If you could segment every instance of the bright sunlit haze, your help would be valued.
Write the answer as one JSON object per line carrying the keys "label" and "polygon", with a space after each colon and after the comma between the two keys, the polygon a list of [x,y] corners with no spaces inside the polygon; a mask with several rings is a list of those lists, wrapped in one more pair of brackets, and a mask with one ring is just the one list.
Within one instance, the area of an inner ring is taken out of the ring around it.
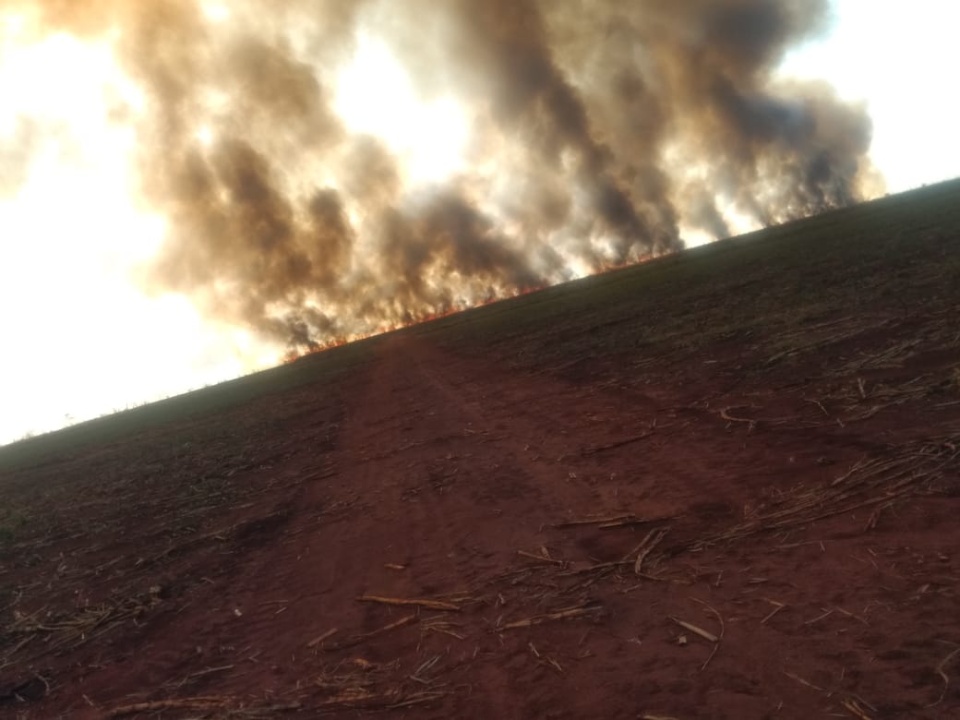
{"label": "bright sunlit haze", "polygon": [[[116,61],[114,33],[37,32],[30,14],[15,3],[0,3],[0,301],[3,315],[0,375],[0,443],[217,382],[278,363],[289,348],[279,331],[278,301],[295,303],[322,318],[343,313],[347,301],[335,293],[315,299],[296,289],[262,301],[270,311],[249,325],[237,321],[248,308],[221,311],[230,283],[217,277],[202,294],[191,296],[155,279],[154,265],[183,203],[152,204],[140,167],[137,125],[146,106],[141,87]],[[844,101],[864,104],[874,125],[869,155],[891,193],[960,175],[960,104],[945,75],[953,66],[953,35],[960,24],[960,5],[932,0],[910,2],[908,19],[902,3],[836,0],[827,32],[790,50],[778,71],[781,77],[826,80]],[[355,136],[370,135],[394,158],[405,204],[416,205],[424,195],[448,183],[496,222],[498,234],[521,239],[529,230],[530,216],[511,213],[511,198],[520,191],[512,178],[520,159],[503,149],[501,135],[473,131],[493,124],[497,114],[482,104],[470,108],[443,82],[418,82],[370,24],[336,63],[325,89],[335,120]],[[336,187],[359,181],[349,173],[359,143],[329,153],[329,165],[306,166],[276,180],[293,197],[307,196],[310,177]],[[592,267],[570,240],[580,226],[553,227],[554,255],[530,253],[540,277],[561,279],[582,274]],[[377,233],[361,199],[380,190],[365,187],[321,217],[345,216],[360,235]],[[357,311],[357,328],[378,328],[404,321],[403,300]],[[757,227],[756,220],[737,214],[732,194],[715,202],[730,233]],[[193,131],[200,147],[214,147],[225,124],[213,98],[210,123]],[[229,3],[202,3],[209,30],[234,22]],[[475,285],[466,281],[457,298],[483,301],[490,262],[483,261]],[[704,224],[689,224],[681,217],[679,233],[689,246],[713,239]],[[360,283],[372,270],[345,259],[339,271]],[[443,265],[424,267],[422,280],[429,289],[442,282]],[[598,230],[593,250],[613,257],[615,243]],[[568,154],[561,154],[564,172],[582,173]],[[543,193],[544,216],[558,200]],[[590,199],[572,192],[574,211]],[[509,287],[523,287],[527,277],[519,272]],[[327,253],[337,255],[340,246],[331,239]]]}

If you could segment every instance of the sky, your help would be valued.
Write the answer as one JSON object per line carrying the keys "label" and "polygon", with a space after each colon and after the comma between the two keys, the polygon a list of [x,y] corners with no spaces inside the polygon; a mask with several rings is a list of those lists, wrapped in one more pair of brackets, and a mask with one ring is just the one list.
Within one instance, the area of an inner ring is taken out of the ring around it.
{"label": "sky", "polygon": [[885,175],[888,192],[896,192],[960,176],[960,101],[958,94],[950,90],[952,69],[958,65],[957,30],[960,25],[960,4],[949,0],[912,0],[908,3],[891,0],[836,0],[833,4],[834,24],[828,36],[791,54],[782,68],[785,74],[826,79],[846,97],[866,101],[874,126],[871,156]]}
{"label": "sky", "polygon": [[[5,183],[17,189],[0,197],[0,444],[203,386],[278,363],[285,348],[223,318],[213,319],[184,295],[145,289],[144,273],[164,239],[168,221],[136,196],[133,161],[137,139],[109,122],[114,100],[137,106],[139,90],[117,69],[107,46],[60,35],[32,44],[16,43],[17,27],[10,23],[0,26],[0,136],[16,139],[0,157],[0,192]],[[874,124],[870,156],[884,177],[888,193],[960,176],[960,101],[947,74],[956,66],[955,31],[960,25],[960,4],[949,0],[836,0],[832,5],[832,23],[828,32],[789,53],[779,71],[782,76],[825,79],[847,100],[865,103]],[[376,135],[400,158],[411,183],[439,183],[473,161],[462,108],[448,97],[423,98],[381,44],[362,37],[355,56],[341,71],[332,107],[351,130]],[[32,130],[16,121],[24,113],[43,119],[46,135],[56,138],[35,152],[19,154],[10,147],[32,147]],[[369,102],[368,88],[374,83],[392,93],[390,117]]]}

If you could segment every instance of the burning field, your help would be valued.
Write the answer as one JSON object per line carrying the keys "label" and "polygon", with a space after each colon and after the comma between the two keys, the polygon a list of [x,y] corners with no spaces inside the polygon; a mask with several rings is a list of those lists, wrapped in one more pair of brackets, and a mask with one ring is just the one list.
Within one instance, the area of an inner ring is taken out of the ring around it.
{"label": "burning field", "polygon": [[960,527],[960,285],[960,184],[954,182],[838,211],[515,298],[303,358],[278,369],[0,449],[0,714],[13,718],[310,718],[314,717],[767,718],[946,718],[960,715]]}
{"label": "burning field", "polygon": [[[403,0],[152,0],[0,0],[6,43],[45,48],[62,75],[69,72],[67,48],[91,46],[114,63],[94,114],[105,124],[101,134],[131,145],[137,203],[164,221],[163,241],[140,275],[149,292],[186,295],[211,320],[246,328],[262,340],[301,352],[678,250],[688,236],[710,239],[847,205],[882,193],[882,183],[869,159],[872,126],[864,105],[842,101],[827,83],[782,78],[777,70],[789,50],[816,36],[828,23],[828,1],[744,0],[534,2],[530,0]],[[25,111],[0,139],[0,196],[16,192],[44,147],[70,153],[69,108],[63,123]],[[365,120],[350,119],[354,105],[363,106]]]}

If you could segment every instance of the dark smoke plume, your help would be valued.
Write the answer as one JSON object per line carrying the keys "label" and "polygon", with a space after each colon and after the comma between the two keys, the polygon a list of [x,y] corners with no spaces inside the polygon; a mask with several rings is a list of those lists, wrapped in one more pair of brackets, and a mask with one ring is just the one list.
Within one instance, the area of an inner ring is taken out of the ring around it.
{"label": "dark smoke plume", "polygon": [[[277,341],[307,348],[503,296],[601,268],[679,249],[681,226],[726,237],[731,213],[768,225],[861,200],[874,173],[867,159],[871,126],[863,108],[842,103],[825,84],[778,81],[775,71],[789,47],[823,30],[827,0],[564,0],[235,0],[226,19],[212,20],[202,0],[36,0],[30,4],[0,1],[0,12],[26,11],[34,18],[37,33],[68,32],[87,38],[113,37],[120,64],[145,92],[145,108],[128,112],[138,130],[143,197],[167,216],[170,231],[150,276],[154,288],[189,294],[211,315],[246,325]],[[425,99],[452,96],[460,100],[471,123],[473,158],[484,160],[441,186],[411,187],[401,162],[378,139],[351,132],[331,108],[337,73],[367,35],[387,44]]]}

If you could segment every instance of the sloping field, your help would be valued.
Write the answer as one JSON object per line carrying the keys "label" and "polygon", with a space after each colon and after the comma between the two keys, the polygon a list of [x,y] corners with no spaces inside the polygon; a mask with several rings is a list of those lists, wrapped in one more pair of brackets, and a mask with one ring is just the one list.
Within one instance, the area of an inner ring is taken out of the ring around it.
{"label": "sloping field", "polygon": [[960,185],[956,181],[570,284],[302,359],[279,369],[0,449],[0,716],[15,718],[290,718],[378,716],[416,718],[960,718]]}

